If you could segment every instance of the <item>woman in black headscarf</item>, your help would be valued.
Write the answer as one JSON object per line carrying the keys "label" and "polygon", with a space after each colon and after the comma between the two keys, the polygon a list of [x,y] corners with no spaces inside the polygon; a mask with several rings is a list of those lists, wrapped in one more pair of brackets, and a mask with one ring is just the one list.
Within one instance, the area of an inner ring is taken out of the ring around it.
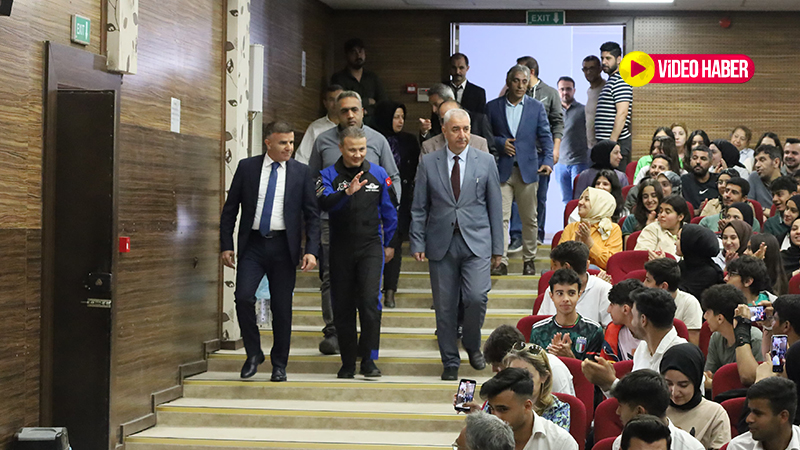
{"label": "woman in black headscarf", "polygon": [[724,283],[724,275],[722,270],[712,259],[720,253],[718,237],[710,230],[695,224],[685,224],[679,234],[676,249],[678,255],[683,257],[679,264],[681,271],[681,278],[680,289],[691,294],[697,298],[701,298],[703,291],[712,285]]}
{"label": "woman in black headscarf", "polygon": [[781,251],[784,267],[787,277],[791,278],[795,275],[800,273],[800,218],[797,218],[792,224],[788,233],[789,247]]}
{"label": "woman in black headscarf", "polygon": [[720,404],[704,399],[702,391],[705,359],[701,350],[690,342],[673,346],[665,352],[660,364],[660,371],[666,380],[670,390],[670,405],[667,411],[667,415],[674,425],[691,434],[702,443],[706,449],[718,449],[731,440],[730,421],[724,408]]}
{"label": "woman in black headscarf", "polygon": [[583,171],[578,175],[573,194],[573,199],[578,199],[587,187],[591,186],[599,171],[603,169],[614,170],[623,188],[629,184],[624,167],[619,167],[622,157],[621,151],[619,146],[615,141],[609,140],[601,140],[591,150],[591,157],[593,164],[590,168]]}
{"label": "woman in black headscarf", "polygon": [[406,113],[405,105],[392,101],[382,101],[377,104],[375,110],[374,123],[377,130],[386,137],[400,173],[402,194],[398,211],[398,228],[390,245],[394,248],[396,257],[387,263],[384,268],[384,305],[388,308],[395,308],[395,298],[401,267],[402,255],[401,244],[408,234],[411,217],[410,209],[413,197],[413,186],[420,154],[420,149],[418,141],[414,135],[402,131]]}
{"label": "woman in black headscarf", "polygon": [[740,154],[737,148],[730,142],[724,139],[717,139],[712,142],[712,145],[720,151],[722,159],[724,162],[724,167],[715,168],[715,171],[719,172],[726,168],[731,168],[736,170],[742,178],[747,179],[749,173],[739,159],[740,158]]}

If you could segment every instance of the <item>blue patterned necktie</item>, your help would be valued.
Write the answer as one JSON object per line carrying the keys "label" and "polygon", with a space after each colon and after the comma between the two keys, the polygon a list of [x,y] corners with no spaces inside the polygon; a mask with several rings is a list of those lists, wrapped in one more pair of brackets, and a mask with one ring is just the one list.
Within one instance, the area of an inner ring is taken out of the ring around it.
{"label": "blue patterned necktie", "polygon": [[259,232],[265,237],[270,231],[270,224],[277,182],[277,170],[280,165],[277,161],[271,164],[271,171],[268,182],[268,186],[262,212],[259,228]]}

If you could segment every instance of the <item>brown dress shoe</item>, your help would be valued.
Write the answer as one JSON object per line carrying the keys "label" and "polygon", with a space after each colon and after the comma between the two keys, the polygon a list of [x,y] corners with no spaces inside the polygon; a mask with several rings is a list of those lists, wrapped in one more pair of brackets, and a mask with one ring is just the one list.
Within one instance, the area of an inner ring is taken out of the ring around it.
{"label": "brown dress shoe", "polygon": [[536,272],[534,260],[524,261],[523,274],[524,275],[536,275]]}

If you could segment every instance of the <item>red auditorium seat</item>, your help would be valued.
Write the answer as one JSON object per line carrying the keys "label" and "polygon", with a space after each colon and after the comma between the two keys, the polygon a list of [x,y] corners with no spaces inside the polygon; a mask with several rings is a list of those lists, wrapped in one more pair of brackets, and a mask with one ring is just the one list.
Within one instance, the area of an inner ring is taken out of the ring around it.
{"label": "red auditorium seat", "polygon": [[532,312],[533,315],[537,315],[541,307],[544,297],[544,293],[540,294],[539,293],[535,301]]}
{"label": "red auditorium seat", "polygon": [[636,167],[638,163],[638,161],[631,161],[627,166],[625,172],[628,179],[629,185],[633,185],[633,181],[635,177],[636,173]]}
{"label": "red auditorium seat", "polygon": [[641,233],[641,230],[633,232],[631,235],[629,235],[625,243],[625,250],[631,250],[635,249],[636,243],[637,243],[638,237]]}
{"label": "red auditorium seat", "polygon": [[690,218],[693,218],[695,215],[695,211],[693,205],[687,201],[686,203],[687,205],[687,209],[689,210]]}
{"label": "red auditorium seat", "polygon": [[690,221],[690,223],[695,224],[699,224],[700,222],[705,216],[696,216],[698,217],[693,217]]}
{"label": "red auditorium seat", "polygon": [[789,281],[789,285],[788,289],[790,294],[800,294],[800,274],[793,276]]}
{"label": "red auditorium seat", "polygon": [[745,387],[741,382],[736,363],[729,363],[719,368],[714,375],[712,382],[712,399],[716,397],[719,394],[734,389],[740,389]]}
{"label": "red auditorium seat", "polygon": [[618,221],[618,226],[622,227],[627,217],[628,216],[622,216],[624,217],[620,217],[620,219]]}
{"label": "red auditorium seat", "polygon": [[750,199],[746,200],[753,206],[755,214],[754,216],[761,226],[763,226],[764,222],[763,209],[762,205],[758,202],[754,200]]}
{"label": "red auditorium seat", "polygon": [[621,188],[621,192],[623,200],[627,199],[629,192],[632,189],[633,185],[631,184],[628,185]]}
{"label": "red auditorium seat", "polygon": [[577,208],[579,200],[571,200],[565,205],[563,220],[564,218],[564,228],[569,223],[568,220],[570,215],[575,208]]}
{"label": "red auditorium seat", "polygon": [[[618,283],[626,278],[626,274],[635,270],[643,270],[643,266],[648,260],[648,252],[643,250],[638,251],[632,250],[628,250],[612,255],[609,259],[607,265],[607,272],[612,278],[614,284]],[[633,233],[630,238],[637,234]],[[675,259],[671,255],[667,256]]]}
{"label": "red auditorium seat", "polygon": [[589,426],[586,422],[586,415],[585,406],[582,401],[572,395],[561,393],[552,393],[562,401],[570,405],[570,433],[579,445],[579,450],[583,450],[585,446],[586,437],[589,430]]}
{"label": "red auditorium seat", "polygon": [[708,353],[708,348],[710,340],[712,333],[706,321],[704,321],[701,327],[699,339],[699,347],[703,352],[706,357]]}
{"label": "red auditorium seat", "polygon": [[601,441],[608,438],[614,438],[622,433],[623,426],[620,419],[616,412],[619,403],[616,398],[611,397],[604,400],[599,404],[595,412],[594,437],[595,441]]}
{"label": "red auditorium seat", "polygon": [[738,434],[737,425],[746,402],[745,396],[731,399],[722,402],[721,405],[726,411],[729,418],[731,431],[731,438],[736,437]]}
{"label": "red auditorium seat", "polygon": [[552,240],[551,247],[551,249],[556,247],[560,241],[561,236],[563,232],[563,230],[559,231],[554,235],[554,236]]}
{"label": "red auditorium seat", "polygon": [[777,212],[777,208],[775,204],[773,204],[770,209],[770,217],[775,215],[774,214]]}
{"label": "red auditorium seat", "polygon": [[588,381],[582,372],[581,367],[581,362],[583,361],[573,358],[559,357],[567,366],[573,377],[573,383],[576,395],[584,404],[586,411],[586,424],[591,424],[592,422],[594,411],[594,385]]}
{"label": "red auditorium seat", "polygon": [[722,450],[727,450],[729,442],[727,443],[726,443],[719,449]]}
{"label": "red auditorium seat", "polygon": [[633,360],[624,360],[626,361],[621,361],[613,363],[614,370],[617,378],[620,379],[632,371],[633,364]]}
{"label": "red auditorium seat", "polygon": [[613,437],[606,438],[596,442],[592,448],[592,450],[612,450],[613,446],[613,442],[615,441],[616,437],[617,436]]}
{"label": "red auditorium seat", "polygon": [[577,193],[576,191],[579,178],[580,177],[576,176],[573,181],[573,198],[576,199],[575,197],[579,197],[581,193]]}
{"label": "red auditorium seat", "polygon": [[638,269],[627,273],[624,278],[625,279],[637,279],[640,281],[644,282],[644,281],[646,277],[646,270],[642,269]]}
{"label": "red auditorium seat", "polygon": [[530,315],[519,320],[516,325],[517,329],[521,332],[527,341],[529,341],[530,336],[533,325],[538,322],[545,319],[553,317],[549,315]]}
{"label": "red auditorium seat", "polygon": [[688,340],[688,329],[684,322],[679,319],[673,319],[673,326],[675,329],[678,336]]}

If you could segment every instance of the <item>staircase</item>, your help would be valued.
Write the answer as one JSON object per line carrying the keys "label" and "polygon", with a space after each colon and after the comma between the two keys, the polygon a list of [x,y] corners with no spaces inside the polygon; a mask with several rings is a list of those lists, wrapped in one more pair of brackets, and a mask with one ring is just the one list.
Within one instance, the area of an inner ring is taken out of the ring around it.
{"label": "staircase", "polygon": [[[452,404],[458,381],[440,381],[442,367],[435,334],[435,322],[427,263],[404,257],[396,301],[397,309],[383,309],[379,366],[383,373],[381,378],[367,379],[359,375],[350,380],[337,379],[336,374],[341,364],[339,355],[323,356],[317,349],[324,323],[321,315],[318,272],[298,273],[294,302],[292,344],[287,371],[289,382],[270,383],[269,357],[254,378],[244,381],[238,376],[245,357],[244,351],[219,351],[208,356],[208,372],[184,379],[184,397],[156,408],[157,426],[126,438],[127,450],[178,450],[220,448],[323,449],[387,450],[397,448],[412,450],[449,449],[463,426],[464,416],[455,414]],[[538,276],[509,275],[493,278],[483,333],[484,340],[494,328],[502,324],[515,324],[520,318],[530,314],[536,295]],[[492,375],[490,367],[478,372],[470,367],[466,354],[463,350],[459,377],[476,379],[480,384]],[[549,266],[549,246],[539,246],[538,271]],[[509,273],[521,274],[522,262],[519,254],[510,259]],[[267,352],[272,344],[271,330],[262,330],[262,345]],[[408,254],[407,243],[403,253]]]}

